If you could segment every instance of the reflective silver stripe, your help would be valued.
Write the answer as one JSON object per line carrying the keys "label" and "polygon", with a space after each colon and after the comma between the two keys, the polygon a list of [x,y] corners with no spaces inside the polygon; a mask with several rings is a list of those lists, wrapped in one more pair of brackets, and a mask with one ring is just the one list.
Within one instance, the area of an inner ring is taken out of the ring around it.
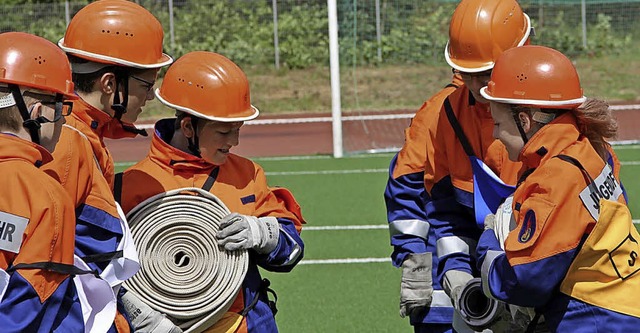
{"label": "reflective silver stripe", "polygon": [[390,236],[399,235],[411,235],[427,239],[430,226],[428,222],[422,220],[414,219],[409,220],[396,220],[390,223],[389,224],[389,230]]}
{"label": "reflective silver stripe", "polygon": [[501,255],[504,255],[504,251],[489,250],[486,255],[481,268],[481,277],[483,290],[484,294],[490,297],[495,299],[492,294],[490,290],[489,283],[489,279],[488,279],[491,266],[496,258]]}
{"label": "reflective silver stripe", "polygon": [[436,243],[437,251],[437,256],[440,258],[451,254],[458,253],[470,254],[470,248],[475,250],[477,242],[478,241],[465,237],[449,236],[438,239]]}
{"label": "reflective silver stripe", "polygon": [[450,297],[446,294],[444,290],[434,290],[432,296],[432,301],[430,305],[430,307],[453,307]]}
{"label": "reflective silver stripe", "polygon": [[283,263],[279,265],[272,265],[275,266],[281,267],[285,266],[290,265],[296,261],[297,259],[302,253],[300,245],[296,242],[294,238],[290,235],[281,227],[280,226],[281,234],[283,234],[294,244],[293,249],[289,255],[288,260]]}
{"label": "reflective silver stripe", "polygon": [[2,300],[7,289],[10,277],[8,273],[5,270],[1,269],[0,270],[0,300]]}

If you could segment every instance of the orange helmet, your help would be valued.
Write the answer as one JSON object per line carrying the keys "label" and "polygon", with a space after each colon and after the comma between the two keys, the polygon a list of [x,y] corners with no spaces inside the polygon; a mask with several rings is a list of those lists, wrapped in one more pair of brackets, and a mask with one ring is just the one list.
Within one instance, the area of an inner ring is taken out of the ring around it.
{"label": "orange helmet", "polygon": [[43,38],[23,32],[8,32],[0,34],[0,82],[14,85],[29,87],[61,94],[67,99],[76,99],[77,97],[74,93],[74,85],[72,79],[70,66],[66,54],[54,44]]}
{"label": "orange helmet", "polygon": [[483,87],[480,91],[483,97],[489,100],[504,103],[526,105],[542,108],[551,108],[572,109],[577,107],[585,101],[577,72],[571,61],[560,52],[550,48],[541,46],[524,46],[505,51],[498,59],[492,72],[491,79],[487,87]]}
{"label": "orange helmet", "polygon": [[66,52],[93,62],[139,68],[158,68],[168,65],[173,61],[170,56],[162,52],[162,45],[164,33],[160,23],[149,11],[133,2],[122,0],[101,0],[89,4],[82,8],[73,18],[68,26],[64,37],[57,43]]}
{"label": "orange helmet", "polygon": [[455,10],[451,20],[449,31],[449,40],[445,49],[445,59],[451,67],[460,71],[470,73],[481,72],[492,69],[496,60],[504,50],[523,45],[528,41],[531,28],[530,19],[522,10],[516,0],[462,0]]}
{"label": "orange helmet", "polygon": [[185,54],[181,57],[167,70],[160,88],[155,91],[156,96],[160,102],[168,106],[193,115],[199,118],[223,122],[233,122],[250,120],[256,118],[259,113],[258,109],[251,105],[249,83],[244,73],[237,65],[227,58],[217,53],[202,51],[196,51]]}

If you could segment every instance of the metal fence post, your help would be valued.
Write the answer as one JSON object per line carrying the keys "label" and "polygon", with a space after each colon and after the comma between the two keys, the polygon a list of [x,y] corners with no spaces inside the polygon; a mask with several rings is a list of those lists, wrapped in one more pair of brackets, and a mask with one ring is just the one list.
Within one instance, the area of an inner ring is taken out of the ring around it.
{"label": "metal fence post", "polygon": [[378,60],[381,64],[382,60],[381,41],[381,32],[380,11],[380,2],[381,1],[377,0],[375,1],[376,17],[376,22],[377,46],[378,44],[377,53]]}
{"label": "metal fence post", "polygon": [[274,47],[275,67],[277,71],[280,67],[279,58],[279,50],[278,29],[278,25],[277,4],[277,0],[272,0],[273,16],[274,38]]}
{"label": "metal fence post", "polygon": [[66,26],[68,26],[70,22],[70,8],[69,1],[67,0],[65,0],[65,16]]}
{"label": "metal fence post", "polygon": [[587,35],[586,14],[586,0],[582,0],[581,2],[581,6],[582,26],[582,37],[583,47],[585,51],[587,48]]}
{"label": "metal fence post", "polygon": [[332,105],[333,155],[335,158],[339,158],[343,157],[342,124],[341,109],[340,84],[339,63],[338,23],[337,12],[337,7],[336,0],[327,0],[328,9],[329,42],[330,64],[330,73]]}
{"label": "metal fence post", "polygon": [[170,37],[170,43],[172,51],[173,52],[175,52],[175,38],[174,33],[173,4],[173,0],[168,0],[169,14]]}

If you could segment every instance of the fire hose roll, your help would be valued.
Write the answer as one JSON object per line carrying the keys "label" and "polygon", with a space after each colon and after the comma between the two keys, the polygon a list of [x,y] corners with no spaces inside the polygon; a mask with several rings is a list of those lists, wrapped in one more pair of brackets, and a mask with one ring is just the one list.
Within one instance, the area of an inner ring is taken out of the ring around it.
{"label": "fire hose roll", "polygon": [[229,308],[237,296],[248,268],[248,254],[246,250],[226,251],[218,246],[216,235],[219,229],[220,220],[231,212],[217,197],[199,188],[182,188],[153,196],[136,206],[127,216],[135,244],[138,250],[141,267],[140,271],[125,282],[125,287],[153,309],[167,315],[186,332],[194,333],[201,332],[218,321]]}

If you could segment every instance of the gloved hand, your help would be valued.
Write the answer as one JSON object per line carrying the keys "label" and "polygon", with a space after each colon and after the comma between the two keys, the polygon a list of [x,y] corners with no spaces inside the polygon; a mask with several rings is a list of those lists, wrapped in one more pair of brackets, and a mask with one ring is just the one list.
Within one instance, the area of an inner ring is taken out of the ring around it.
{"label": "gloved hand", "polygon": [[485,217],[484,222],[484,230],[492,229],[493,231],[495,228],[495,224],[496,216],[493,214],[489,214]]}
{"label": "gloved hand", "polygon": [[124,306],[135,332],[144,333],[181,333],[183,332],[181,328],[177,326],[162,313],[153,309],[146,304],[134,294],[131,292],[127,292],[123,294],[122,299]]}
{"label": "gloved hand", "polygon": [[454,270],[450,270],[445,273],[443,281],[443,288],[450,297],[455,308],[459,311],[460,295],[463,289],[469,281],[473,279],[473,276],[467,272]]}
{"label": "gloved hand", "polygon": [[432,253],[412,253],[406,257],[402,265],[402,272],[400,296],[400,308],[399,313],[402,318],[409,316],[413,313],[422,310],[431,303],[433,290],[432,283]]}
{"label": "gloved hand", "polygon": [[[496,320],[488,329],[495,333],[525,332],[529,325],[535,315],[535,310],[531,309],[503,303],[507,307],[505,311],[503,311],[498,320]],[[535,332],[547,332],[545,325],[537,325]]]}
{"label": "gloved hand", "polygon": [[513,196],[510,196],[499,206],[495,215],[495,220],[493,229],[495,233],[496,237],[500,244],[502,249],[504,249],[504,244],[510,232],[511,231],[516,228],[516,223],[512,210]]}
{"label": "gloved hand", "polygon": [[509,310],[509,314],[508,321],[509,319],[508,332],[525,332],[528,326],[532,319],[535,315],[535,310],[532,308],[528,308],[507,304]]}
{"label": "gloved hand", "polygon": [[242,249],[253,249],[257,252],[263,254],[269,253],[275,249],[278,243],[279,235],[279,225],[275,217],[259,217],[243,215],[236,213],[232,213],[222,218],[217,236],[220,245],[226,250],[231,251]]}

